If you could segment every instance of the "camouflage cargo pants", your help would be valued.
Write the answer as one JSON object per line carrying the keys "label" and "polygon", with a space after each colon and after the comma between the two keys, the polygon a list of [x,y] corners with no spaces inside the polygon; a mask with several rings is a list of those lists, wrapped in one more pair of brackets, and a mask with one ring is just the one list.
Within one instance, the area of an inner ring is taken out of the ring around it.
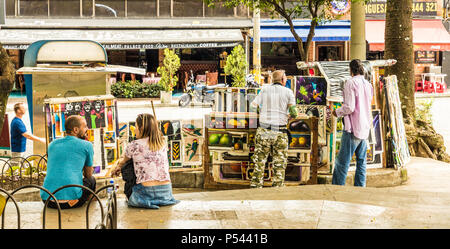
{"label": "camouflage cargo pants", "polygon": [[263,183],[264,169],[270,152],[272,155],[273,167],[272,186],[277,187],[284,186],[285,171],[287,164],[288,140],[287,134],[280,131],[277,131],[266,129],[259,127],[257,130],[255,140],[255,151],[252,157],[255,166],[252,178],[250,183],[250,187],[256,187],[260,188],[263,187]]}

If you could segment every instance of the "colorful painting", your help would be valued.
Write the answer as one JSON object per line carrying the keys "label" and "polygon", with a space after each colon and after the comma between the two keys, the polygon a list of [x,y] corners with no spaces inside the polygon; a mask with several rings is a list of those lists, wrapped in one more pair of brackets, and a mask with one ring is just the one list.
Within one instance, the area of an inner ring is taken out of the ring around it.
{"label": "colorful painting", "polygon": [[171,142],[171,162],[174,163],[178,162],[182,162],[182,160],[181,155],[182,157],[181,150],[181,141],[177,141],[173,140]]}
{"label": "colorful painting", "polygon": [[197,164],[198,165],[202,163],[202,156],[203,152],[202,148],[203,144],[203,138],[199,137],[195,137],[190,136],[183,138],[183,146],[184,150],[183,155],[183,163],[184,165],[188,165]]}
{"label": "colorful painting", "polygon": [[300,76],[296,78],[296,88],[295,90],[296,104],[315,105],[326,105],[327,83],[324,77],[310,77]]}
{"label": "colorful painting", "polygon": [[132,142],[132,141],[136,140],[136,135],[135,131],[136,127],[135,121],[133,121],[128,123],[128,142]]}
{"label": "colorful painting", "polygon": [[181,139],[181,136],[177,136],[181,134],[181,122],[178,120],[162,120],[164,121],[160,121],[160,128],[164,136],[169,136],[169,139],[174,139],[178,140]]}
{"label": "colorful painting", "polygon": [[79,115],[84,116],[86,120],[88,128],[91,129],[102,128],[106,127],[105,120],[104,101],[102,100],[98,100],[94,101],[83,101],[82,104],[83,105]]}
{"label": "colorful painting", "polygon": [[183,136],[190,136],[199,137],[203,137],[203,120],[201,119],[197,119],[199,120],[183,120],[182,123],[182,128]]}
{"label": "colorful painting", "polygon": [[103,140],[104,138],[104,143],[107,144],[111,144],[115,143],[115,132],[105,131],[104,133]]}
{"label": "colorful painting", "polygon": [[292,139],[289,145],[289,148],[302,148],[309,149],[311,146],[311,135],[299,134],[291,134]]}
{"label": "colorful painting", "polygon": [[297,110],[299,114],[305,114],[311,117],[313,116],[319,118],[318,123],[318,144],[321,145],[326,145],[327,140],[326,136],[327,116],[326,114],[327,108],[326,106],[310,105],[297,105]]}

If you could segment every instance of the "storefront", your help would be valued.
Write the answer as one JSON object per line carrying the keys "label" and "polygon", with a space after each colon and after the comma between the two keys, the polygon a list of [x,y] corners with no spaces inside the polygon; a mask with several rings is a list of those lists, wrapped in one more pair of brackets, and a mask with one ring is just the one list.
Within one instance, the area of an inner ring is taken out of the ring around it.
{"label": "storefront", "polygon": [[[286,69],[287,73],[291,75],[298,75],[298,70],[295,64],[299,59],[298,44],[291,32],[288,24],[281,20],[261,20],[261,51],[262,65],[263,69],[280,68]],[[311,61],[328,61],[347,60],[349,56],[350,21],[346,20],[335,20],[321,25],[317,26],[315,30],[315,35],[307,52]],[[296,31],[305,43],[307,38],[310,27],[310,20],[295,20],[294,23]]]}
{"label": "storefront", "polygon": [[[186,19],[128,20],[97,20],[81,19],[75,24],[67,19],[56,19],[31,21],[27,22],[11,19],[7,19],[6,25],[0,30],[0,41],[11,56],[17,68],[23,67],[23,55],[29,44],[35,41],[44,39],[59,40],[94,40],[103,45],[107,52],[110,64],[144,68],[149,76],[156,73],[158,67],[163,59],[163,49],[168,48],[175,49],[181,60],[182,65],[179,71],[180,84],[176,88],[181,89],[186,79],[186,73],[191,73],[205,75],[205,73],[217,72],[217,80],[221,82],[225,81],[223,74],[223,53],[229,54],[234,46],[241,44],[246,47],[246,32],[252,25],[251,20],[230,20],[226,22],[221,22],[214,20]],[[143,79],[137,75],[137,79]],[[127,75],[126,80],[131,76]]]}
{"label": "storefront", "polygon": [[[446,65],[450,59],[443,56],[446,51],[450,51],[450,35],[442,24],[442,20],[438,19],[413,19],[413,37],[415,72],[415,80],[421,80],[421,73],[427,73],[434,70],[431,68],[435,67],[438,73],[445,73],[446,68],[442,65]],[[366,20],[366,30],[379,30],[379,32],[366,32],[366,39],[369,44],[369,53],[381,57],[385,49],[384,39],[385,21],[383,20]],[[448,76],[445,79],[446,82],[450,82]]]}

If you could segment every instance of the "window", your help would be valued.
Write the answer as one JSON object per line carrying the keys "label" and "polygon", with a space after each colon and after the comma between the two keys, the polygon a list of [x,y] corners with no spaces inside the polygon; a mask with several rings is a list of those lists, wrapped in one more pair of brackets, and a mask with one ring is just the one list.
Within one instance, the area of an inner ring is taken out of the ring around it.
{"label": "window", "polygon": [[47,0],[21,0],[20,3],[20,16],[48,16],[48,4]]}
{"label": "window", "polygon": [[173,0],[173,16],[176,17],[203,17],[203,1],[197,0]]}
{"label": "window", "polygon": [[159,0],[159,15],[162,17],[170,17],[171,15],[171,0]]}
{"label": "window", "polygon": [[78,0],[50,0],[50,16],[80,16],[80,1]]}
{"label": "window", "polygon": [[127,3],[127,17],[156,17],[157,15],[157,0],[128,0]]}
{"label": "window", "polygon": [[95,16],[98,17],[124,17],[125,15],[125,1],[123,0],[105,0],[101,1],[97,0],[95,2]]}
{"label": "window", "polygon": [[217,2],[214,7],[210,7],[204,6],[206,7],[205,14],[206,17],[234,17],[234,8],[228,8],[222,5],[221,3]]}
{"label": "window", "polygon": [[15,0],[6,0],[6,4],[5,2],[6,8],[6,15],[9,16],[15,16]]}

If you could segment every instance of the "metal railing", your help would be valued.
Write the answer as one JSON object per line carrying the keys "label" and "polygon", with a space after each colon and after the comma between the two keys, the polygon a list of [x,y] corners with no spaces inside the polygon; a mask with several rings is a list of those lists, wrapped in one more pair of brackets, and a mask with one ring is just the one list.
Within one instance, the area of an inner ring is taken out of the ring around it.
{"label": "metal railing", "polygon": [[[117,229],[117,203],[116,190],[114,185],[107,185],[102,187],[94,192],[94,191],[85,186],[79,185],[66,185],[57,189],[52,193],[43,187],[35,184],[28,184],[15,189],[11,193],[4,189],[0,188],[0,194],[6,194],[5,208],[3,209],[3,213],[0,213],[1,219],[1,229],[4,229],[6,210],[6,206],[11,199],[15,206],[17,215],[17,228],[21,229],[21,217],[19,205],[13,196],[16,193],[21,190],[29,188],[36,188],[46,192],[50,196],[45,201],[43,210],[42,223],[42,229],[46,229],[46,212],[49,201],[53,199],[56,203],[58,214],[58,229],[62,229],[61,210],[60,205],[55,195],[58,192],[66,188],[77,187],[87,191],[92,195],[86,204],[86,229],[89,229],[89,208],[93,199],[95,198],[99,204],[101,212],[101,222],[94,227],[97,229]],[[98,195],[102,191],[108,190],[111,189],[107,195],[106,206],[106,212],[104,211],[104,207]]]}

